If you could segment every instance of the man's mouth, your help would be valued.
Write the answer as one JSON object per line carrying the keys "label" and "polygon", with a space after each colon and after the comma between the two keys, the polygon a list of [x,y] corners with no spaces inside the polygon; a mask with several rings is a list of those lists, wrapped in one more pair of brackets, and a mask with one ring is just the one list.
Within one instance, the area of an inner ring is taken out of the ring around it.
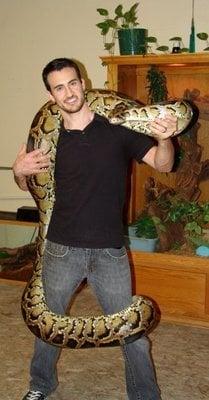
{"label": "man's mouth", "polygon": [[68,98],[64,101],[66,104],[70,104],[70,105],[75,103],[77,99],[76,97],[70,97],[72,98]]}

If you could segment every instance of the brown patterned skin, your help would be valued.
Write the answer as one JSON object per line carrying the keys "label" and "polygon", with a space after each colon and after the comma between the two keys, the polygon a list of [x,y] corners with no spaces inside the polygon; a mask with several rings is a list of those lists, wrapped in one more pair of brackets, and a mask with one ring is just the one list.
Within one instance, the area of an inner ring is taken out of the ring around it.
{"label": "brown patterned skin", "polygon": [[[41,147],[44,153],[50,152],[51,162],[50,169],[42,173],[28,177],[28,186],[39,210],[39,228],[37,250],[37,257],[34,267],[33,275],[23,294],[22,301],[22,311],[24,319],[28,327],[36,336],[49,343],[57,346],[75,348],[119,345],[135,339],[148,332],[155,322],[156,314],[154,305],[150,300],[141,296],[136,297],[132,304],[124,310],[115,314],[105,316],[77,317],[58,315],[52,312],[46,304],[42,283],[42,262],[46,239],[46,235],[52,212],[55,199],[54,173],[56,148],[61,122],[61,113],[55,104],[48,101],[40,110],[35,117],[30,130],[27,147],[28,152]],[[110,122],[127,126],[131,129],[150,135],[149,128],[149,121],[163,113],[166,108],[178,117],[178,134],[190,123],[192,112],[191,107],[184,102],[180,102],[162,107],[158,106],[140,107],[138,103],[113,91],[93,89],[86,92],[86,100],[91,110],[108,118]]]}

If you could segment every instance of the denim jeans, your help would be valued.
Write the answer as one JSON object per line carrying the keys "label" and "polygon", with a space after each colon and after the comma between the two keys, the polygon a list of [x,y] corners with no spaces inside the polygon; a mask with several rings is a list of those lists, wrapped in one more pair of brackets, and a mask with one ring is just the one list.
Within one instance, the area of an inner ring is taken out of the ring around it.
{"label": "denim jeans", "polygon": [[[117,312],[126,307],[132,302],[132,297],[130,267],[125,247],[119,249],[111,248],[100,249],[78,248],[69,247],[57,244],[47,241],[43,263],[43,284],[47,303],[50,309],[55,313],[64,314],[73,294],[85,277],[94,291],[100,304],[105,314],[111,314]],[[144,336],[134,342],[122,346],[125,364],[126,381],[128,400],[160,400],[160,394],[156,381],[154,369],[150,355],[149,340]],[[47,395],[56,389],[58,384],[56,364],[60,353],[60,348],[48,344],[36,338],[35,341],[35,349],[31,364],[31,377],[30,388],[33,390],[39,390]]]}

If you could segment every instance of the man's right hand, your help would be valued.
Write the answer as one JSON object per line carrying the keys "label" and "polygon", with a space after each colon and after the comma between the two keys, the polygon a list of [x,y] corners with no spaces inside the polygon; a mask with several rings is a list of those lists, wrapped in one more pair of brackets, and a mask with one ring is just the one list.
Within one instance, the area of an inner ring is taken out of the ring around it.
{"label": "man's right hand", "polygon": [[23,144],[20,149],[15,160],[12,168],[13,168],[14,177],[15,181],[21,189],[27,191],[28,189],[27,184],[26,177],[33,174],[37,174],[42,172],[50,166],[50,154],[44,154],[41,149],[32,150],[34,151],[27,153],[25,144]]}

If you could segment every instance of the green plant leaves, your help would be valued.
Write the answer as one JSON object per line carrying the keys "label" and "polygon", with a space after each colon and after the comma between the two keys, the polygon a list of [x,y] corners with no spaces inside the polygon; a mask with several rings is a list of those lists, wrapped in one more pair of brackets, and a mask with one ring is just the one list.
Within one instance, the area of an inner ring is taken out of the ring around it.
{"label": "green plant leaves", "polygon": [[184,229],[186,230],[184,231],[191,233],[189,234],[194,234],[201,235],[202,231],[202,229],[200,225],[197,225],[199,224],[195,221],[191,221],[193,222],[190,222],[186,224]]}
{"label": "green plant leaves", "polygon": [[123,17],[123,13],[122,12],[123,7],[124,6],[120,5],[116,7],[115,12],[116,16],[120,17],[119,18]]}
{"label": "green plant leaves", "polygon": [[130,8],[129,12],[133,17],[135,15],[137,7],[138,7],[139,3],[138,2],[136,3]]}
{"label": "green plant leaves", "polygon": [[116,29],[117,27],[117,21],[112,19],[108,19],[104,22],[106,22],[106,24],[108,24],[110,28]]}
{"label": "green plant leaves", "polygon": [[182,49],[181,47],[181,52],[184,53],[189,52],[189,48],[183,47]]}
{"label": "green plant leaves", "polygon": [[157,232],[155,224],[151,216],[144,214],[146,215],[142,215],[134,222],[135,232],[135,233],[137,237],[141,237],[149,239],[152,239],[157,237]]}
{"label": "green plant leaves", "polygon": [[135,3],[130,9],[129,11],[125,12],[123,16],[124,20],[125,21],[123,25],[127,26],[127,27],[131,25],[132,26],[136,26],[138,25],[137,21],[136,10],[138,6],[138,3]]}
{"label": "green plant leaves", "polygon": [[208,39],[209,35],[208,34],[204,32],[199,32],[201,33],[197,33],[197,37],[201,40],[205,40],[206,41]]}
{"label": "green plant leaves", "polygon": [[105,43],[104,46],[105,50],[111,51],[110,50],[114,47],[114,43],[112,42],[108,43]]}
{"label": "green plant leaves", "polygon": [[97,26],[97,27],[101,29],[101,33],[102,35],[106,35],[109,32],[110,28],[116,29],[117,27],[117,21],[110,19],[106,19],[106,20],[95,25]]}
{"label": "green plant leaves", "polygon": [[180,41],[181,43],[182,39],[182,38],[178,36],[177,36],[170,38],[169,41]]}
{"label": "green plant leaves", "polygon": [[104,16],[108,16],[109,14],[107,10],[102,8],[97,8],[97,11],[100,15]]}
{"label": "green plant leaves", "polygon": [[106,21],[102,22],[99,23],[95,25],[97,26],[97,27],[101,29],[101,35],[105,35],[104,36],[108,33],[110,28],[109,24],[106,23]]}
{"label": "green plant leaves", "polygon": [[198,32],[196,36],[201,40],[206,41],[207,47],[202,50],[206,51],[209,51],[209,40],[208,42],[209,35],[205,32]]}
{"label": "green plant leaves", "polygon": [[167,205],[168,211],[166,221],[168,222],[170,221],[174,223],[179,223],[183,225],[184,229],[187,239],[194,242],[193,238],[198,238],[200,244],[203,239],[204,241],[203,234],[203,229],[205,225],[209,222],[209,202],[207,202],[200,204],[197,202],[193,202],[181,200],[175,201],[175,198],[171,203]]}
{"label": "green plant leaves", "polygon": [[157,38],[152,36],[150,36],[146,38],[146,42],[151,43],[157,43]]}
{"label": "green plant leaves", "polygon": [[157,49],[156,50],[165,52],[169,50],[169,47],[164,45],[157,47]]}
{"label": "green plant leaves", "polygon": [[167,100],[168,93],[167,86],[167,80],[165,75],[163,71],[160,71],[158,67],[154,66],[153,66],[148,70],[146,78],[148,83],[149,84],[145,87],[148,89],[148,99],[151,104],[156,103],[162,102]]}

